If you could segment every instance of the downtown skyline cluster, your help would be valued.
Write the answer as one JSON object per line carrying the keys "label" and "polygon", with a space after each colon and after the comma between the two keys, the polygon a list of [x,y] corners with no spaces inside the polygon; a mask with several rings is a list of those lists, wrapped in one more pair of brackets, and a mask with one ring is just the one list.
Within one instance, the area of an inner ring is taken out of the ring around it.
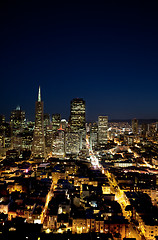
{"label": "downtown skyline cluster", "polygon": [[84,1],[64,1],[20,1],[3,1],[0,5],[0,75],[1,79],[0,110],[0,240],[51,240],[80,240],[84,239],[91,240],[158,240],[158,98],[157,94],[158,84],[158,0],[145,1],[140,0]]}
{"label": "downtown skyline cluster", "polygon": [[12,112],[10,122],[6,122],[4,116],[0,115],[0,158],[1,162],[0,175],[0,216],[2,220],[0,223],[2,239],[11,240],[15,235],[15,239],[46,240],[51,238],[77,240],[81,237],[90,240],[102,239],[109,240],[132,238],[139,240],[155,240],[158,234],[158,193],[158,122],[139,124],[138,119],[132,119],[132,123],[124,122],[108,122],[108,116],[98,116],[98,122],[86,123],[85,115],[86,115],[85,101],[80,98],[72,99],[69,122],[60,118],[60,114],[52,114],[52,122],[49,115],[44,113],[44,104],[41,97],[41,90],[39,86],[38,94],[35,104],[35,122],[26,122],[25,113],[19,107]]}
{"label": "downtown skyline cluster", "polygon": [[[142,122],[150,123],[158,120],[158,117],[154,117],[156,116],[156,110],[155,113],[150,117],[143,117],[137,118],[135,114],[131,114],[131,117],[126,116],[126,114],[125,113],[124,118],[120,117],[120,118],[116,116],[115,118],[114,118],[107,114],[106,108],[105,106],[105,111],[103,111],[99,112],[99,114],[94,116],[94,114],[92,118],[89,117],[89,108],[92,108],[94,106],[89,103],[87,103],[84,98],[77,97],[79,98],[77,99],[83,99],[86,103],[85,107],[86,113],[85,118],[86,116],[86,122],[95,122],[98,120],[98,116],[101,115],[106,115],[109,117],[109,121],[119,122],[119,121],[123,122],[123,121],[131,123],[131,121],[134,117],[135,118],[139,119],[139,123],[144,123]],[[70,117],[70,106],[72,99],[76,99],[73,97],[66,103],[66,107],[64,112],[61,105],[59,109],[56,108],[56,103],[55,101],[53,104],[54,105],[51,109],[53,110],[49,111],[46,111],[46,109],[50,109],[50,104],[50,103],[45,102],[45,100],[42,93],[42,100],[44,103],[44,113],[49,115],[51,120],[51,115],[56,113],[60,114],[60,115],[62,119],[66,119],[68,121]],[[26,113],[25,114],[26,121],[35,121],[35,107],[32,102],[29,107],[27,112],[25,109],[22,105],[23,104],[17,104],[16,107],[14,105],[13,108],[6,114],[3,113],[7,111],[0,112],[0,114],[4,116],[7,122],[10,121],[11,114],[11,110],[12,111],[19,108]],[[45,89],[41,89],[45,92],[47,90]],[[58,100],[60,99],[60,95],[57,97],[59,97]],[[35,94],[36,96],[37,94],[37,90]],[[64,101],[63,105],[63,107],[65,103]],[[108,104],[108,103],[109,102],[105,103]],[[60,109],[61,111],[58,110]],[[113,112],[112,115],[113,117]]]}

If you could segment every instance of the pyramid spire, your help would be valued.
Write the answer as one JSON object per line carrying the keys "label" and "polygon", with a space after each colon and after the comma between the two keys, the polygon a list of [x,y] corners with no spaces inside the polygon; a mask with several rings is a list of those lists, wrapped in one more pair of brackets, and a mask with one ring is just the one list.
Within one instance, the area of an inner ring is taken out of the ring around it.
{"label": "pyramid spire", "polygon": [[39,85],[38,98],[38,102],[41,102],[41,90]]}

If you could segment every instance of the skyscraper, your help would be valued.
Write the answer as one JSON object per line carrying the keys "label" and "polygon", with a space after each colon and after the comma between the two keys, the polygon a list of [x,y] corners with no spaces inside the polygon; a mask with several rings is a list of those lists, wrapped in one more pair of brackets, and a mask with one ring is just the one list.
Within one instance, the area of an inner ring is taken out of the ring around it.
{"label": "skyscraper", "polygon": [[45,156],[45,146],[44,129],[43,111],[43,101],[41,101],[41,95],[40,86],[39,88],[38,97],[38,101],[36,101],[35,110],[35,125],[33,139],[32,153],[34,158],[44,158]]}
{"label": "skyscraper", "polygon": [[10,121],[12,130],[12,134],[15,135],[19,134],[23,129],[25,124],[26,119],[25,118],[25,112],[21,110],[20,106],[17,106],[17,108],[11,112]]}
{"label": "skyscraper", "polygon": [[12,148],[17,149],[21,149],[22,147],[21,138],[20,134],[22,134],[26,123],[25,114],[25,112],[21,110],[20,106],[17,106],[17,108],[11,112],[10,120],[11,130],[11,136],[12,134],[11,140],[11,144]]}
{"label": "skyscraper", "polygon": [[148,125],[146,123],[142,123],[141,130],[141,136],[145,138],[146,136],[147,138],[148,129]]}
{"label": "skyscraper", "polygon": [[52,114],[52,130],[53,134],[56,133],[57,130],[59,129],[61,120],[61,115],[57,113],[56,114]]}
{"label": "skyscraper", "polygon": [[51,124],[50,119],[50,115],[48,114],[44,114],[44,135],[46,135],[46,130],[47,126],[50,126],[50,122]]}
{"label": "skyscraper", "polygon": [[45,113],[44,116],[44,132],[45,142],[46,152],[50,152],[51,151],[52,141],[52,125],[50,119],[50,115]]}
{"label": "skyscraper", "polygon": [[138,134],[138,120],[134,118],[133,120],[132,118],[132,130],[133,134]]}
{"label": "skyscraper", "polygon": [[72,132],[67,132],[65,138],[65,150],[66,154],[73,154],[77,155],[79,153],[80,143],[80,138],[78,133]]}
{"label": "skyscraper", "polygon": [[108,116],[99,116],[98,119],[98,144],[107,144],[107,137],[108,121]]}
{"label": "skyscraper", "polygon": [[76,98],[71,101],[71,106],[70,119],[71,131],[74,132],[79,132],[77,131],[81,130],[85,129],[85,101],[81,98]]}
{"label": "skyscraper", "polygon": [[90,133],[90,147],[91,149],[95,146],[97,145],[98,135],[98,128],[97,123],[93,123],[91,126]]}
{"label": "skyscraper", "polygon": [[64,157],[65,153],[65,133],[63,128],[62,130],[62,125],[57,131],[55,134],[53,141],[52,148],[52,156],[57,157]]}

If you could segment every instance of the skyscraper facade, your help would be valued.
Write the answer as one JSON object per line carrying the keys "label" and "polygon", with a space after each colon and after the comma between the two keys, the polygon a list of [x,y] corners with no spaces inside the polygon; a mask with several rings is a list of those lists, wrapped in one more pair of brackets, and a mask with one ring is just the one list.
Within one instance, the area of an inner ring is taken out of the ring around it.
{"label": "skyscraper facade", "polygon": [[71,131],[74,132],[79,132],[77,131],[81,130],[85,129],[85,101],[81,98],[76,98],[71,101],[71,106],[70,119]]}
{"label": "skyscraper facade", "polygon": [[12,130],[12,134],[15,135],[19,134],[23,129],[25,124],[26,119],[25,118],[25,112],[21,110],[20,106],[17,106],[17,108],[11,112],[10,121]]}
{"label": "skyscraper facade", "polygon": [[65,138],[65,150],[66,154],[73,154],[77,155],[79,153],[80,145],[80,138],[78,133],[72,132],[67,132]]}
{"label": "skyscraper facade", "polygon": [[132,118],[132,130],[133,134],[136,134],[134,135],[138,134],[138,121],[135,117],[133,120]]}
{"label": "skyscraper facade", "polygon": [[41,91],[39,86],[38,99],[38,101],[36,101],[35,110],[35,125],[33,139],[32,153],[34,158],[44,158],[45,156],[45,144],[44,131],[44,127],[43,110],[43,101],[41,101]]}
{"label": "skyscraper facade", "polygon": [[25,112],[21,110],[20,106],[17,106],[17,108],[11,112],[10,120],[11,132],[11,144],[12,148],[17,149],[21,149],[22,147],[21,135],[23,132],[26,122],[25,116]]}
{"label": "skyscraper facade", "polygon": [[148,129],[148,125],[145,123],[144,122],[141,126],[141,136],[145,138],[146,136],[147,138]]}
{"label": "skyscraper facade", "polygon": [[93,147],[97,145],[98,135],[98,128],[97,123],[93,123],[91,126],[90,131],[90,146],[91,150]]}
{"label": "skyscraper facade", "polygon": [[52,125],[50,119],[50,115],[48,114],[44,114],[44,132],[45,142],[46,152],[50,152],[51,151],[52,143]]}
{"label": "skyscraper facade", "polygon": [[61,128],[63,127],[60,127],[55,134],[53,141],[52,148],[52,156],[57,157],[64,157],[65,155],[65,134],[64,129]]}
{"label": "skyscraper facade", "polygon": [[108,121],[108,116],[99,116],[98,119],[98,144],[107,144],[107,137]]}
{"label": "skyscraper facade", "polygon": [[61,120],[61,115],[57,113],[56,114],[52,114],[52,130],[53,134],[56,133],[57,130],[59,129]]}
{"label": "skyscraper facade", "polygon": [[46,132],[47,126],[50,126],[50,115],[48,114],[44,114],[44,135],[46,135]]}

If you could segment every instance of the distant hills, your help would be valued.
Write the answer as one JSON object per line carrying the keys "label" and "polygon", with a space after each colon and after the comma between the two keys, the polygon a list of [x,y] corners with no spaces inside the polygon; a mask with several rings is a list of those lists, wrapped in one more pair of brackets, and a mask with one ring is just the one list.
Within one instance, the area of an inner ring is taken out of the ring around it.
{"label": "distant hills", "polygon": [[[158,122],[158,119],[138,119],[138,124],[146,123],[147,124]],[[109,119],[109,122],[129,122],[127,123],[131,124],[132,119]]]}

